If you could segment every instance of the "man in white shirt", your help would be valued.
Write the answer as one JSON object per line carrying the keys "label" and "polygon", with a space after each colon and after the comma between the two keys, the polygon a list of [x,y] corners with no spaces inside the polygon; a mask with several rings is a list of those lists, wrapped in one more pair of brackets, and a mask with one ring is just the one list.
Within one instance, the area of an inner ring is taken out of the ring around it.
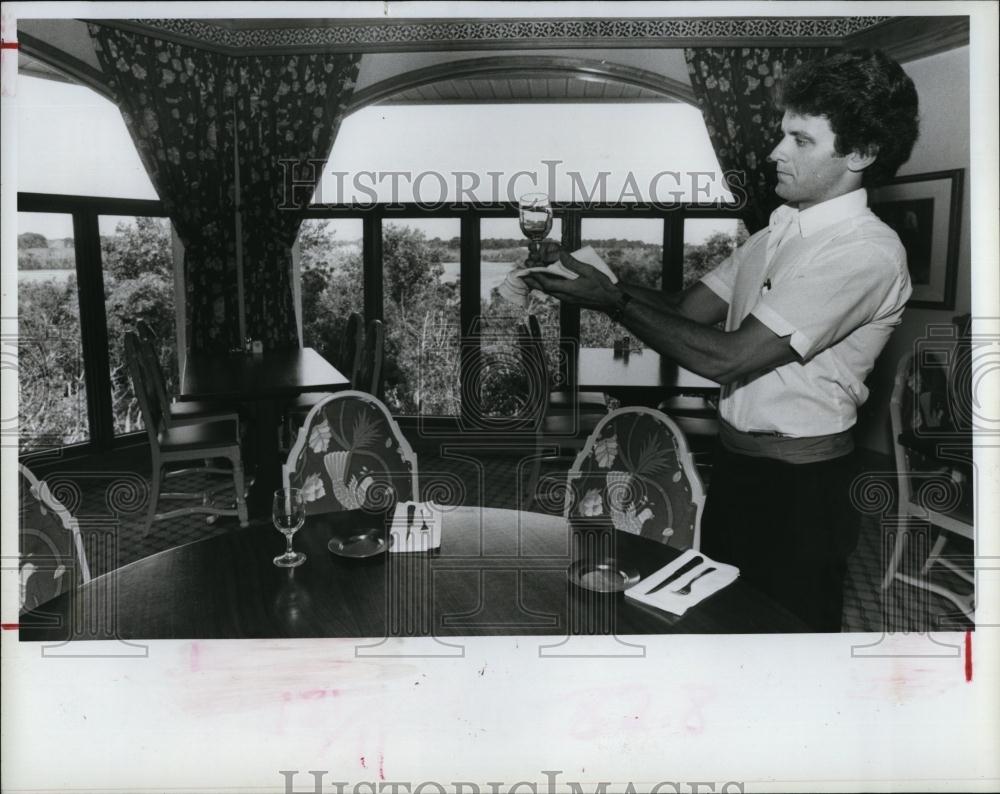
{"label": "man in white shirt", "polygon": [[772,214],[771,222],[698,283],[676,296],[611,280],[549,243],[540,254],[547,261],[560,260],[581,277],[571,280],[534,274],[524,281],[568,303],[605,311],[653,348],[688,369],[721,383],[720,440],[702,523],[702,549],[713,558],[740,566],[742,577],[801,616],[813,631],[840,631],[845,563],[857,540],[857,515],[849,496],[857,468],[851,431],[868,393],[864,381],[900,317],[911,290],[904,250],[896,234],[868,209],[865,187],[892,176],[909,155],[917,136],[917,93],[899,65],[879,52],[855,51],[804,64],[788,75],[783,91],[782,138],[768,158],[777,167],[777,194],[788,202]]}

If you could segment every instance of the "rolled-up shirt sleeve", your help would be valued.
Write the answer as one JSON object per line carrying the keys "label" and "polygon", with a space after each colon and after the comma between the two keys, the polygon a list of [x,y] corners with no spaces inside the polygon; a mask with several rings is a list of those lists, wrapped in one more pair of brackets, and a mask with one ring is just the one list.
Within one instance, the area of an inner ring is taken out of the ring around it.
{"label": "rolled-up shirt sleeve", "polygon": [[714,269],[702,277],[700,281],[727,303],[731,303],[739,265],[738,260],[740,249],[737,249]]}
{"label": "rolled-up shirt sleeve", "polygon": [[790,336],[790,345],[805,361],[834,344],[862,325],[895,312],[904,305],[911,291],[902,246],[847,245],[839,249],[834,261],[817,261],[799,269],[795,275],[778,283],[756,304],[751,313],[778,336]]}

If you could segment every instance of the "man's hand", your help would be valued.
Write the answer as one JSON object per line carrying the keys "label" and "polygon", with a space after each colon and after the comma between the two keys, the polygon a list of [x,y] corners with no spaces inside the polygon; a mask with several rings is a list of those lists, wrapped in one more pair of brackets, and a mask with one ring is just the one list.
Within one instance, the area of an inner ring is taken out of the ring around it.
{"label": "man's hand", "polygon": [[524,267],[542,267],[560,260],[561,246],[558,242],[550,240],[543,240],[537,246],[533,245],[529,247],[529,255],[524,264]]}
{"label": "man's hand", "polygon": [[579,278],[571,279],[539,273],[533,273],[522,277],[525,284],[530,288],[539,290],[568,304],[605,311],[615,306],[622,293],[604,274],[587,264],[579,261],[553,243],[543,244],[540,256],[547,264],[559,260],[565,268],[576,273]]}

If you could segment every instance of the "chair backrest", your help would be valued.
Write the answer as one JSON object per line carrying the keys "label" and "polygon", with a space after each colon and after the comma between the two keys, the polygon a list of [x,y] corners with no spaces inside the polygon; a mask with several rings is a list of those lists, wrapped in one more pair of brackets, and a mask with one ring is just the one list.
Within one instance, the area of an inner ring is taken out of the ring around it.
{"label": "chair backrest", "polygon": [[550,377],[548,364],[540,331],[536,334],[532,332],[530,320],[535,318],[529,314],[529,323],[519,323],[517,343],[521,366],[525,376],[524,395],[524,404],[519,416],[529,427],[539,428],[544,421],[549,403]]}
{"label": "chair backrest", "polygon": [[133,332],[127,332],[124,340],[126,364],[133,384],[133,390],[139,402],[140,408],[151,446],[156,447],[159,443],[159,434],[165,424],[165,412],[152,384],[154,377],[149,371],[149,365],[139,337]]}
{"label": "chair backrest", "polygon": [[170,397],[167,391],[165,379],[157,350],[158,338],[150,326],[143,319],[135,320],[136,335],[139,341],[139,349],[147,376],[152,395],[157,401],[165,423],[168,427],[170,423]]}
{"label": "chair backrest", "polygon": [[356,384],[352,381],[352,386],[359,391],[364,391],[381,400],[382,382],[382,373],[384,354],[384,325],[381,320],[374,319],[369,324],[365,336],[361,363]]}
{"label": "chair backrest", "polygon": [[356,387],[363,358],[364,332],[362,316],[356,312],[352,312],[347,319],[339,353],[338,367],[341,371],[350,381],[352,387]]}
{"label": "chair backrest", "polygon": [[19,463],[19,538],[20,612],[29,611],[75,586],[90,580],[90,572],[78,523],[69,512],[54,496],[44,481],[39,481],[27,467]]}
{"label": "chair backrest", "polygon": [[684,435],[674,422],[662,412],[647,407],[624,407],[612,411],[599,422],[569,472],[564,514],[569,521],[610,520],[616,529],[656,540],[680,549],[700,548],[700,524],[705,494]]}
{"label": "chair backrest", "polygon": [[419,499],[417,457],[385,405],[370,394],[355,389],[330,395],[319,402],[309,411],[283,468],[284,486],[302,489],[308,514],[364,509],[374,512],[390,509],[398,502]]}
{"label": "chair backrest", "polygon": [[913,370],[913,353],[908,353],[901,357],[896,370],[894,384],[890,399],[890,422],[900,503],[905,505],[911,501],[910,465],[909,452],[900,439],[904,432],[913,431],[913,411],[915,404],[915,390],[920,388],[915,382],[915,374]]}
{"label": "chair backrest", "polygon": [[527,318],[527,328],[532,338],[539,340],[543,337],[540,323],[536,315],[528,313]]}

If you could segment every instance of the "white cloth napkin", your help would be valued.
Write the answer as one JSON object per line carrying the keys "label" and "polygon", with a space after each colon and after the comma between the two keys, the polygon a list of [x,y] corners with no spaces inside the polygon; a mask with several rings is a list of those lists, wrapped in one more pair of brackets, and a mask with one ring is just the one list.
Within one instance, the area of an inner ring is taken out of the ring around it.
{"label": "white cloth napkin", "polygon": [[[643,579],[625,591],[625,597],[677,615],[682,615],[690,608],[705,598],[732,583],[739,575],[739,569],[731,565],[716,562],[696,550],[688,550],[672,562]],[[694,558],[699,556],[702,560],[690,570],[654,593],[648,593]],[[683,595],[677,592],[685,588],[690,582],[691,586],[690,592]]]}
{"label": "white cloth napkin", "polygon": [[[439,548],[441,543],[441,515],[432,503],[410,501],[397,503],[389,531],[390,552],[421,552]],[[411,505],[415,507],[413,522],[409,529],[409,538],[407,538],[407,507]],[[422,529],[423,524],[427,525],[427,530]]]}
{"label": "white cloth napkin", "polygon": [[[572,280],[578,278],[578,274],[570,270],[557,261],[549,265],[511,270],[498,288],[500,295],[505,299],[519,306],[526,307],[531,290],[521,281],[524,275],[536,272],[542,272],[547,274]],[[613,283],[617,283],[618,278],[591,246],[586,246],[571,253],[573,258],[594,267],[608,277]]]}

